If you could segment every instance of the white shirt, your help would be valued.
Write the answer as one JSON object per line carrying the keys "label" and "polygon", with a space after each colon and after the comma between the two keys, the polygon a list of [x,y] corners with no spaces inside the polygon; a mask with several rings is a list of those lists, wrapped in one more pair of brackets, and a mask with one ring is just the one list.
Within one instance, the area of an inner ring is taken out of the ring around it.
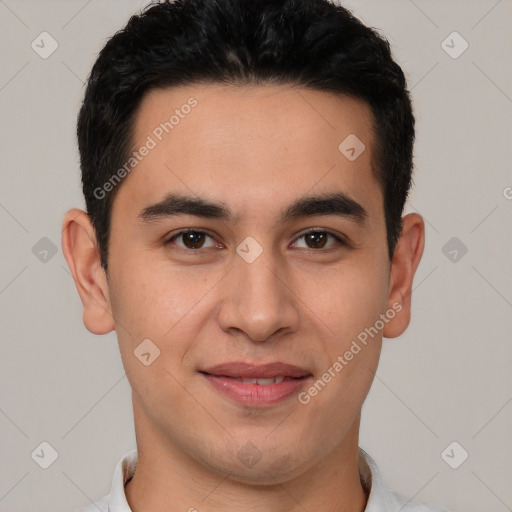
{"label": "white shirt", "polygon": [[[369,495],[366,507],[364,512],[449,512],[443,509],[417,501],[409,499],[387,489],[384,484],[379,470],[375,462],[364,450],[360,448],[360,460],[359,467],[361,482],[365,490]],[[110,494],[76,512],[132,512],[127,501],[124,488],[127,481],[134,475],[137,463],[137,450],[133,450],[122,456],[115,469]]]}

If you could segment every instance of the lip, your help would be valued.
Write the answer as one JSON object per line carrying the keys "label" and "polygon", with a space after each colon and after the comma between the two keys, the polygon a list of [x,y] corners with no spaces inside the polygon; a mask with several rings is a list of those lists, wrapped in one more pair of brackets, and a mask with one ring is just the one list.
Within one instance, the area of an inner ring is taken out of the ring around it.
{"label": "lip", "polygon": [[207,373],[211,375],[238,378],[269,378],[277,376],[281,376],[295,378],[301,378],[310,375],[310,372],[302,368],[293,365],[280,362],[274,362],[260,365],[243,362],[228,362],[204,369],[202,372]]}
{"label": "lip", "polygon": [[[307,370],[286,363],[276,362],[262,365],[240,362],[231,362],[214,366],[201,371],[204,376],[213,387],[232,400],[246,407],[267,407],[277,404],[298,393],[312,376]],[[263,385],[256,383],[245,383],[235,380],[240,378],[249,379],[266,379],[279,376],[286,377],[283,381],[271,384]]]}

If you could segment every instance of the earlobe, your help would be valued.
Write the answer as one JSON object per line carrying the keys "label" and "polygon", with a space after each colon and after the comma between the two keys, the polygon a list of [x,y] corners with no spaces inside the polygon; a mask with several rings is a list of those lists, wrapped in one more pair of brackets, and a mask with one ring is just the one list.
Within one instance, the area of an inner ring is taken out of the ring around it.
{"label": "earlobe", "polygon": [[401,335],[409,325],[411,312],[411,298],[413,279],[423,253],[425,238],[424,222],[421,216],[415,213],[411,213],[402,218],[402,231],[396,247],[391,264],[390,285],[388,300],[388,307],[398,312],[386,325],[383,332],[384,337],[393,338]]}
{"label": "earlobe", "polygon": [[64,255],[72,275],[84,308],[83,318],[84,324],[91,333],[98,334],[105,334],[114,330],[115,326],[112,314],[105,271],[101,266],[99,254],[97,250],[95,231],[88,216],[83,210],[73,209],[67,212],[63,220],[62,233],[62,247]]}

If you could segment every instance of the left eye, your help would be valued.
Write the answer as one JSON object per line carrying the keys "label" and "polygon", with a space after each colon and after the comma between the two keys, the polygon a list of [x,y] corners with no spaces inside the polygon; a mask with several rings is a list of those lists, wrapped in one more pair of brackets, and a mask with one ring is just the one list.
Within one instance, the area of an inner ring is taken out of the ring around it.
{"label": "left eye", "polygon": [[[167,244],[174,243],[184,249],[192,251],[212,247],[218,246],[213,237],[204,231],[196,230],[186,230],[178,233],[173,236],[166,242]],[[306,249],[322,249],[336,245],[345,245],[341,238],[329,232],[316,229],[312,229],[298,237],[296,240],[304,239]],[[204,243],[207,238],[214,240],[209,246],[205,247]],[[326,245],[330,236],[335,241],[329,245]],[[181,240],[182,244],[176,243],[176,240]],[[297,248],[297,241],[292,245]]]}
{"label": "left eye", "polygon": [[[341,238],[337,236],[332,233],[325,231],[312,229],[307,232],[302,234],[297,240],[304,239],[305,243],[310,245],[305,246],[308,249],[325,249],[328,238],[330,237],[334,239],[334,243],[330,244],[328,247],[335,245],[345,245]],[[296,243],[293,245],[296,246]]]}

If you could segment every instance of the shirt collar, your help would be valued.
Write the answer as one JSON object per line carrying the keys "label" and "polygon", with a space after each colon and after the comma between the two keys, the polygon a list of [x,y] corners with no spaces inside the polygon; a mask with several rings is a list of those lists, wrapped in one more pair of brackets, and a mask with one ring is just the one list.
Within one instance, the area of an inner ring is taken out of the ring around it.
{"label": "shirt collar", "polygon": [[125,491],[125,485],[134,475],[137,465],[137,450],[134,449],[123,456],[119,461],[116,467],[113,478],[108,508],[109,512],[132,512],[127,501]]}

